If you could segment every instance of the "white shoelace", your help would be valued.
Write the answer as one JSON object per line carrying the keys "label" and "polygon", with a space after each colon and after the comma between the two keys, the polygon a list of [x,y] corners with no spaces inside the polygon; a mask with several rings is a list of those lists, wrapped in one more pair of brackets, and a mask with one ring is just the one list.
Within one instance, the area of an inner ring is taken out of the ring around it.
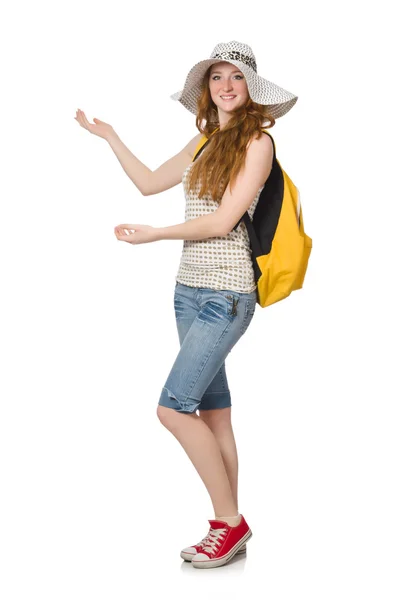
{"label": "white shoelace", "polygon": [[218,549],[220,545],[223,541],[224,536],[227,532],[227,528],[213,529],[211,528],[209,532],[204,540],[206,545],[201,549],[210,553],[210,554],[214,554]]}
{"label": "white shoelace", "polygon": [[201,547],[205,546],[209,537],[210,533],[210,532],[201,540],[202,541],[198,543],[197,546],[201,546]]}

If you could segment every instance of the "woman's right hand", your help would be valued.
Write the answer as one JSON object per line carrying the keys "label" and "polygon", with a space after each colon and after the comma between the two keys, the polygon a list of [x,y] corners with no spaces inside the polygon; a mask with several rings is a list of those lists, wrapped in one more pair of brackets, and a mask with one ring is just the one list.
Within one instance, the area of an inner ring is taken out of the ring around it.
{"label": "woman's right hand", "polygon": [[89,123],[89,122],[83,111],[77,109],[75,118],[79,123],[83,127],[91,133],[100,137],[106,140],[108,140],[113,136],[117,135],[111,125],[100,120],[95,118],[93,119],[95,123],[93,124]]}

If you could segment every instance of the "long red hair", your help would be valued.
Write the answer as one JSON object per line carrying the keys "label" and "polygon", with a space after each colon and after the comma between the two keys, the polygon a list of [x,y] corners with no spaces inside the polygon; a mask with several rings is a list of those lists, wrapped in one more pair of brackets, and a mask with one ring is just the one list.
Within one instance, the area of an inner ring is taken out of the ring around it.
{"label": "long red hair", "polygon": [[[211,68],[210,66],[203,77],[202,90],[198,100],[198,110],[196,118],[196,126],[201,133],[210,139],[205,150],[194,163],[189,171],[187,185],[191,191],[201,179],[201,186],[198,193],[199,199],[209,192],[214,200],[220,202],[222,197],[229,182],[232,189],[240,169],[244,166],[248,143],[254,136],[256,140],[263,134],[260,128],[270,128],[274,126],[275,120],[268,112],[266,106],[256,103],[249,97],[246,103],[233,112],[226,126],[221,130],[216,131],[219,125],[217,108],[212,99],[209,87],[209,80]],[[264,121],[270,122],[264,126]]]}

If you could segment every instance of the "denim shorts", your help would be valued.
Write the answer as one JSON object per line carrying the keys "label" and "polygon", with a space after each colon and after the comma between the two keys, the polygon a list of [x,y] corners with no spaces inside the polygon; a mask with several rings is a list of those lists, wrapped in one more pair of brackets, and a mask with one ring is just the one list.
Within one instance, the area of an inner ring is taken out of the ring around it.
{"label": "denim shorts", "polygon": [[161,393],[159,404],[174,409],[179,412],[192,413],[197,411],[231,407],[231,397],[226,375],[225,364],[226,357],[236,343],[246,331],[253,317],[256,308],[257,292],[243,293],[230,290],[220,290],[192,287],[176,282],[174,293],[174,308],[180,348]]}

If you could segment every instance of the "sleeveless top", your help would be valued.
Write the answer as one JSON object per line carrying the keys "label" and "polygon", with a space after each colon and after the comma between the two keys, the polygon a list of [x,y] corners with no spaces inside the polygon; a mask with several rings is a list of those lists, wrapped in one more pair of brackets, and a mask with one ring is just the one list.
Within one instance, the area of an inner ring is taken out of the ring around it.
{"label": "sleeveless top", "polygon": [[[191,287],[209,288],[219,290],[229,290],[244,293],[250,293],[256,289],[256,285],[252,263],[250,243],[245,224],[241,222],[237,228],[224,236],[213,237],[201,240],[183,240],[183,248],[178,271],[175,281]],[[192,167],[193,161],[183,173],[182,180],[186,200],[185,211],[185,221],[213,212],[219,207],[219,203],[213,200],[210,193],[206,194],[201,199],[197,198],[201,182],[197,182],[196,188],[189,193],[187,187],[188,170]],[[261,186],[248,210],[251,220],[264,185]]]}

